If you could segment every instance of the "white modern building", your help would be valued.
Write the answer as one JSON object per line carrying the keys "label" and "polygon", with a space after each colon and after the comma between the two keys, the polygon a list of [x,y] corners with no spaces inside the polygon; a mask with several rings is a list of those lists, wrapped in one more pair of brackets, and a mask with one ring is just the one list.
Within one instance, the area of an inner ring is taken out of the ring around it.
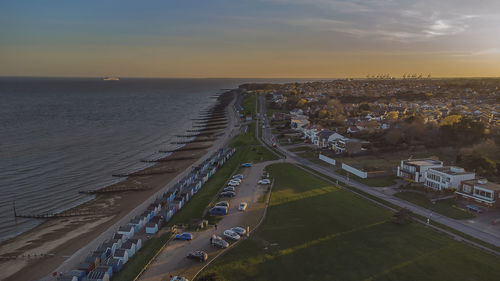
{"label": "white modern building", "polygon": [[430,188],[437,190],[454,189],[458,189],[462,181],[471,180],[475,178],[475,173],[466,171],[462,168],[454,166],[444,166],[446,167],[432,168],[428,169],[425,174],[425,180],[424,185]]}
{"label": "white modern building", "polygon": [[443,167],[443,162],[438,160],[430,159],[410,159],[408,160],[402,160],[400,164],[397,169],[397,176],[411,180],[418,183],[424,183],[424,176],[426,171],[431,168],[436,168]]}

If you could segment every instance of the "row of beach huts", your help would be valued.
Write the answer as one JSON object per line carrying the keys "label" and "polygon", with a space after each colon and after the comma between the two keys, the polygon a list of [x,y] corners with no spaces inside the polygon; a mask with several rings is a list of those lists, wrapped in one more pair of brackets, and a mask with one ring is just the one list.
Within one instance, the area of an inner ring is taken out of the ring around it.
{"label": "row of beach huts", "polygon": [[103,243],[72,271],[58,276],[58,280],[69,281],[109,281],[113,275],[120,271],[130,258],[134,256],[142,247],[143,240],[158,232],[162,224],[169,222],[172,218],[190,199],[196,193],[202,188],[204,184],[235,152],[235,148],[228,148],[219,150],[201,164],[194,168],[192,172],[177,183],[176,185],[159,197],[140,215],[131,220],[128,224],[120,227],[118,229],[110,239]]}

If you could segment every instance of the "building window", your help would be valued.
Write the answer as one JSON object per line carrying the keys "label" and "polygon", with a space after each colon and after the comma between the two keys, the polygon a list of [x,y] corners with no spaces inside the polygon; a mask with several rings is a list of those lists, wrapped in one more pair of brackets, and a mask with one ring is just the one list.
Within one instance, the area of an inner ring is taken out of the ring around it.
{"label": "building window", "polygon": [[471,186],[467,185],[463,185],[463,192],[470,193],[471,191]]}

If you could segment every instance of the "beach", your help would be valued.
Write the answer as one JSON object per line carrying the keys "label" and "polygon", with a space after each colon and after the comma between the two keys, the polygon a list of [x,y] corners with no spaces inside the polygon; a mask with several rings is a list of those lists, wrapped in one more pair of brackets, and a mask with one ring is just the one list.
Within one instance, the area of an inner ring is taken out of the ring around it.
{"label": "beach", "polygon": [[224,133],[216,138],[203,141],[203,137],[197,137],[195,142],[190,143],[167,157],[175,160],[157,163],[153,166],[140,171],[141,176],[132,176],[121,182],[105,188],[115,189],[137,187],[148,187],[139,191],[132,191],[97,193],[94,199],[62,213],[86,213],[86,215],[47,219],[40,225],[12,239],[3,242],[0,246],[0,260],[1,280],[37,280],[48,276],[55,270],[61,271],[69,270],[81,261],[85,256],[105,239],[119,226],[143,210],[143,206],[149,204],[149,200],[156,198],[156,194],[163,192],[174,185],[181,178],[190,171],[193,166],[202,161],[209,155],[226,144],[233,134],[234,123],[236,119],[232,110],[233,93],[227,92],[220,99],[231,100],[225,108],[228,120]]}

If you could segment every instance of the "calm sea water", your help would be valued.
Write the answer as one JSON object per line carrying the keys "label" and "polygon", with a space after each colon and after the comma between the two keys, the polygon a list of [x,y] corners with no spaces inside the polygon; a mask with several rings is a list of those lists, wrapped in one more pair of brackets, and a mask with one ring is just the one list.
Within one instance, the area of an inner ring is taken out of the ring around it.
{"label": "calm sea water", "polygon": [[[0,241],[30,229],[41,222],[35,219],[14,219],[13,206],[15,201],[17,213],[33,213],[56,212],[70,208],[93,198],[77,191],[103,187],[119,180],[110,175],[116,172],[131,172],[147,166],[139,160],[147,158],[155,158],[159,149],[170,148],[169,142],[176,140],[174,135],[184,133],[191,125],[199,110],[206,108],[216,101],[210,97],[226,88],[234,88],[241,83],[257,81],[268,82],[272,80],[228,79],[122,79],[118,81],[104,81],[100,79],[0,78]],[[288,80],[274,80],[274,82],[285,82]]]}

